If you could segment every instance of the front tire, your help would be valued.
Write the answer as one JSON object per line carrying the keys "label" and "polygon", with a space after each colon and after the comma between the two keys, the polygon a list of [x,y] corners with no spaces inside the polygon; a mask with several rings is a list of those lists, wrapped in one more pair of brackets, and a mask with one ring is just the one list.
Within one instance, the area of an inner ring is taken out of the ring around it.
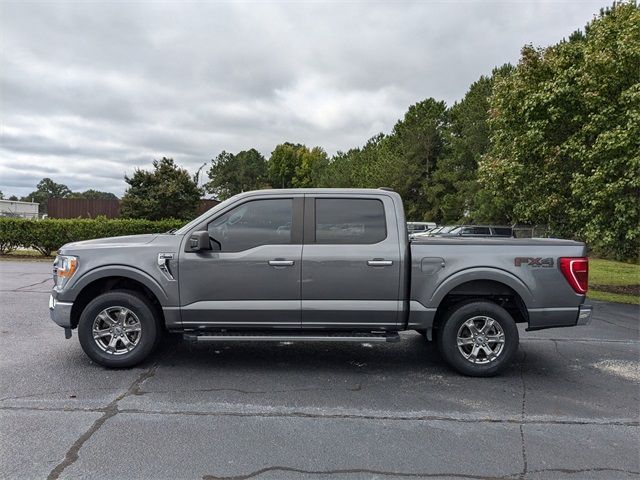
{"label": "front tire", "polygon": [[473,301],[455,306],[446,313],[441,326],[438,330],[437,340],[440,353],[448,365],[459,373],[470,376],[483,377],[489,377],[499,373],[510,364],[518,348],[519,336],[516,324],[512,317],[505,309],[494,303],[486,301]]}
{"label": "front tire", "polygon": [[147,299],[131,291],[112,291],[100,295],[94,299],[85,307],[80,316],[78,327],[78,335],[81,346],[86,354],[94,361],[103,366],[111,368],[125,368],[137,365],[149,356],[159,342],[161,331],[157,321],[153,307]]}

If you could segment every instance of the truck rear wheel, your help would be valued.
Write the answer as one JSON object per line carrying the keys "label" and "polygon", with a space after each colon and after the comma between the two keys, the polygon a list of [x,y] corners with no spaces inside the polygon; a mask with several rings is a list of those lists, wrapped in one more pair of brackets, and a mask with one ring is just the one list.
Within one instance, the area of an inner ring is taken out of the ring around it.
{"label": "truck rear wheel", "polygon": [[113,368],[122,368],[131,367],[143,361],[153,350],[158,342],[161,332],[155,317],[153,306],[143,297],[134,292],[126,291],[112,291],[100,295],[91,301],[81,313],[78,326],[78,334],[80,343],[85,353],[94,361],[103,366]]}
{"label": "truck rear wheel", "polygon": [[509,365],[517,350],[519,341],[519,336],[515,321],[505,309],[494,303],[487,301],[473,301],[455,306],[446,313],[437,336],[438,346],[442,356],[449,366],[460,373],[470,376],[487,377],[495,375]]}

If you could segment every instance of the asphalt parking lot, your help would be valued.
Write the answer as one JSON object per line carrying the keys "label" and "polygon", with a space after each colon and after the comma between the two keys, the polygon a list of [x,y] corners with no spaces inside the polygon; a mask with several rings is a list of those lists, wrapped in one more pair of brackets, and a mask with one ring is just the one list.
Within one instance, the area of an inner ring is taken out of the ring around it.
{"label": "asphalt parking lot", "polygon": [[48,303],[51,263],[0,261],[0,478],[23,479],[52,478],[247,479],[492,478],[628,479],[640,477],[640,340],[638,307],[595,302],[595,317],[590,326],[522,334],[518,361],[501,377],[489,379],[464,378],[445,368],[435,349],[413,332],[403,334],[404,341],[394,344],[192,344],[169,338],[142,367],[120,371],[106,370],[92,363],[81,350],[76,337],[65,341],[62,329],[48,319]]}

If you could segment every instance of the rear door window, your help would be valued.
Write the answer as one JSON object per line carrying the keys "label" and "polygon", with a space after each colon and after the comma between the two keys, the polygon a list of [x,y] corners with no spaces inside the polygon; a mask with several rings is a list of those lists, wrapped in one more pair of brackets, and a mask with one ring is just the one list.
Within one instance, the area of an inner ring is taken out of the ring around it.
{"label": "rear door window", "polygon": [[387,237],[385,215],[383,203],[376,199],[362,199],[352,198],[346,199],[316,198],[315,203],[315,238],[317,244],[374,244],[383,240]]}

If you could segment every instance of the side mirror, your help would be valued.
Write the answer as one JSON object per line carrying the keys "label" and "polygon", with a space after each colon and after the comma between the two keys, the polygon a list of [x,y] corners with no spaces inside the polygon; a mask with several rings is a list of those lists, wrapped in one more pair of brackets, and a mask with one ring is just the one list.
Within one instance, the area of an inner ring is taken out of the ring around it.
{"label": "side mirror", "polygon": [[198,231],[191,234],[187,242],[186,250],[192,252],[212,250],[211,244],[208,231]]}

